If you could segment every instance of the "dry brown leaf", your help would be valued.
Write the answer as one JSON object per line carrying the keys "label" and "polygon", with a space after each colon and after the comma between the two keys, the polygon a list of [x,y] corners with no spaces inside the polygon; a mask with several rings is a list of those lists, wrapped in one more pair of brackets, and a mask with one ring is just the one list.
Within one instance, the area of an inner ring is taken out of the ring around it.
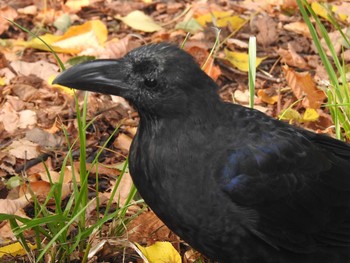
{"label": "dry brown leaf", "polygon": [[258,32],[257,37],[256,35],[257,42],[265,47],[269,46],[275,42],[278,38],[277,23],[269,16],[265,15],[263,16],[255,16],[251,21],[250,25],[253,32]]}
{"label": "dry brown leaf", "polygon": [[34,182],[29,182],[28,185],[26,184],[21,185],[19,191],[19,196],[23,196],[29,194],[33,192],[36,196],[47,196],[51,188],[50,183],[43,181],[32,181]]}
{"label": "dry brown leaf", "polygon": [[143,243],[148,245],[152,245],[155,241],[159,240],[168,241],[174,241],[174,243],[179,242],[179,240],[177,236],[171,232],[171,230],[165,226],[165,225],[152,211],[148,211],[143,213],[137,217],[128,224],[128,240],[131,242],[136,242]]}
{"label": "dry brown leaf", "polygon": [[60,136],[52,134],[43,130],[39,128],[34,128],[26,132],[25,138],[33,142],[38,144],[43,147],[55,148],[61,145],[64,139]]}
{"label": "dry brown leaf", "polygon": [[209,58],[209,53],[205,48],[193,45],[187,45],[186,47],[186,51],[194,57],[200,66],[202,66],[206,61],[208,58],[208,61],[203,69],[204,72],[214,80],[218,80],[216,79],[221,75],[221,71],[219,67],[214,65],[214,61],[211,56]]}
{"label": "dry brown leaf", "polygon": [[278,95],[269,96],[265,91],[266,90],[260,89],[259,89],[257,93],[258,97],[264,102],[270,104],[275,104],[278,100]]}
{"label": "dry brown leaf", "polygon": [[101,205],[105,203],[108,199],[109,198],[104,195],[105,194],[99,193],[98,199],[98,203],[96,197],[89,201],[89,204],[86,209],[86,219],[89,219],[91,216],[93,211],[97,211],[96,210],[97,205]]}
{"label": "dry brown leaf", "polygon": [[[4,244],[7,240],[9,241],[13,241],[15,238],[10,224],[9,221],[2,221],[0,227],[0,243]],[[14,214],[23,218],[29,218],[26,214],[22,208],[20,208],[13,213]],[[22,223],[18,221],[16,222],[20,225],[22,225]],[[23,206],[25,206],[28,204],[28,200],[27,203]],[[25,199],[25,197],[20,198],[23,199]],[[1,211],[0,212],[1,213],[3,213],[3,211]],[[2,205],[0,208],[0,210],[1,210]]]}
{"label": "dry brown leaf", "polygon": [[294,32],[298,34],[302,34],[304,36],[308,38],[311,38],[310,32],[308,28],[308,27],[305,22],[296,21],[298,22],[294,22],[287,24],[284,25],[283,28],[289,31]]}
{"label": "dry brown leaf", "polygon": [[38,11],[38,10],[37,6],[33,5],[29,5],[29,6],[24,7],[17,10],[19,14],[28,15],[36,16]]}
{"label": "dry brown leaf", "polygon": [[41,61],[34,62],[14,61],[10,63],[11,67],[20,75],[26,75],[24,76],[34,75],[44,80],[48,80],[50,76],[55,75],[57,75],[58,69],[59,69],[57,65],[48,62],[43,60],[39,60]]}
{"label": "dry brown leaf", "polygon": [[120,133],[117,138],[114,142],[113,145],[117,148],[119,149],[128,151],[131,145],[132,139],[132,138],[127,135],[123,133]]}
{"label": "dry brown leaf", "polygon": [[[29,184],[24,184],[20,186],[19,191],[19,196],[27,195],[33,193],[38,197],[41,198],[46,199],[51,189],[51,186],[49,182],[43,181],[36,181],[32,182],[27,183]],[[73,186],[72,184],[66,184],[66,183],[62,185],[61,199],[63,200],[65,198],[72,192]]]}
{"label": "dry brown leaf", "polygon": [[30,129],[34,127],[37,123],[37,117],[36,112],[28,109],[26,110],[21,111],[17,114],[19,114],[19,121],[18,126],[20,129],[24,129],[28,128]]}
{"label": "dry brown leaf", "polygon": [[17,158],[30,160],[31,159],[38,157],[40,153],[38,149],[38,144],[33,143],[25,139],[19,139],[13,142],[5,149],[9,152],[8,153],[16,157]]}
{"label": "dry brown leaf", "polygon": [[287,66],[283,66],[282,68],[285,75],[287,81],[297,99],[303,99],[302,102],[303,107],[306,108],[319,109],[326,97],[325,93],[317,88],[316,84],[311,75],[307,72],[303,72],[299,73],[291,69]]}
{"label": "dry brown leaf", "polygon": [[24,194],[26,195],[21,195],[20,198],[16,199],[0,199],[0,213],[7,214],[15,214],[18,209],[23,208],[30,203],[31,197],[31,195],[29,194]]}
{"label": "dry brown leaf", "polygon": [[38,89],[34,87],[31,85],[21,83],[17,83],[12,86],[12,92],[22,100],[27,101],[29,101],[32,97],[34,94],[38,92]]}
{"label": "dry brown leaf", "polygon": [[288,50],[285,50],[281,48],[276,52],[282,57],[281,61],[289,65],[290,66],[296,67],[301,69],[305,69],[306,68],[308,64],[307,63],[300,55],[296,53],[293,47],[293,46],[288,43]]}
{"label": "dry brown leaf", "polygon": [[235,101],[236,101],[241,104],[248,104],[249,102],[249,91],[247,90],[242,91],[238,89],[234,92],[233,96]]}
{"label": "dry brown leaf", "polygon": [[130,42],[130,37],[129,35],[121,39],[114,38],[106,42],[104,51],[100,54],[100,58],[118,58],[122,57],[126,54],[131,50],[137,47],[134,42]]}
{"label": "dry brown leaf", "polygon": [[89,0],[69,0],[67,1],[66,1],[65,5],[69,8],[71,12],[76,12],[80,11],[83,7],[91,5]]}
{"label": "dry brown leaf", "polygon": [[5,5],[0,8],[0,15],[1,19],[0,28],[0,34],[1,36],[4,32],[8,30],[10,24],[11,23],[4,19],[5,18],[13,21],[18,15],[15,9],[7,5]]}
{"label": "dry brown leaf", "polygon": [[[120,172],[119,171],[117,168],[110,168],[103,165],[98,165],[98,167],[95,163],[92,168],[92,164],[90,163],[86,163],[86,167],[88,171],[89,169],[91,173],[96,174],[98,169],[99,176],[100,175],[106,175],[112,177],[118,176]],[[80,168],[80,164],[79,162],[75,162],[74,165],[76,170],[79,170]],[[79,182],[79,177],[77,179]],[[77,171],[76,174],[78,174]]]}
{"label": "dry brown leaf", "polygon": [[0,122],[4,123],[3,124],[4,129],[9,133],[11,134],[15,132],[17,130],[19,119],[19,117],[17,113],[11,104],[7,102],[5,102],[2,106],[0,112]]}
{"label": "dry brown leaf", "polygon": [[[133,184],[131,177],[129,173],[125,172],[121,180],[116,192],[114,196],[114,201],[120,205],[121,206],[123,206],[125,203],[130,192],[131,188]],[[111,196],[111,192],[105,192],[104,195],[109,199]],[[111,189],[113,189],[116,183],[116,181],[112,181],[114,182],[111,182]]]}

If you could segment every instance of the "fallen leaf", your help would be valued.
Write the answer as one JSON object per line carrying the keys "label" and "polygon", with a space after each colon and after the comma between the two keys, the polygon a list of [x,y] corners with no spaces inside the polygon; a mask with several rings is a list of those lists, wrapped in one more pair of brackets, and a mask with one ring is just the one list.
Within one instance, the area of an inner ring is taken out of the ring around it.
{"label": "fallen leaf", "polygon": [[317,2],[313,2],[312,4],[311,2],[311,7],[314,12],[319,16],[326,19],[327,20],[329,20],[328,16],[328,12],[326,8],[324,6]]}
{"label": "fallen leaf", "polygon": [[316,110],[311,108],[307,108],[302,117],[302,121],[305,122],[313,122],[318,120],[320,116]]}
{"label": "fallen leaf", "polygon": [[27,110],[23,110],[18,113],[19,115],[19,121],[18,126],[19,128],[24,129],[28,128],[30,129],[34,127],[37,123],[37,117],[36,112],[28,109]]}
{"label": "fallen leaf", "polygon": [[162,29],[162,27],[155,22],[152,18],[148,16],[144,13],[138,10],[134,11],[133,11],[126,16],[124,17],[119,16],[119,15],[115,16],[115,18],[120,20],[132,28],[138,30],[145,32],[153,32],[158,31]]}
{"label": "fallen leaf", "polygon": [[5,102],[2,106],[0,112],[0,122],[2,122],[3,126],[3,127],[7,132],[11,134],[15,132],[17,130],[19,119],[19,117],[17,113],[13,107],[9,102]]}
{"label": "fallen leaf", "polygon": [[288,108],[279,115],[280,119],[285,120],[289,120],[287,121],[293,122],[295,121],[299,123],[310,122],[314,122],[318,120],[320,116],[319,115],[315,109],[307,108],[303,115],[302,115],[297,111],[293,109],[289,108]]}
{"label": "fallen leaf", "polygon": [[58,70],[58,66],[52,63],[42,60],[36,62],[14,61],[10,63],[10,64],[13,69],[14,70],[20,75],[28,76],[33,75],[37,76],[38,77],[43,80],[47,80],[51,75],[55,74],[57,75]]}
{"label": "fallen leaf", "polygon": [[29,140],[23,139],[19,139],[14,141],[6,148],[6,151],[17,158],[24,159],[28,160],[33,159],[39,156],[38,145],[38,144],[30,142]]}
{"label": "fallen leaf", "polygon": [[26,194],[17,199],[0,199],[0,214],[15,214],[18,209],[23,208],[28,205],[31,199],[31,195],[30,194]]}
{"label": "fallen leaf", "polygon": [[86,219],[92,218],[91,217],[94,211],[96,211],[96,207],[97,207],[105,203],[108,199],[104,194],[99,193],[98,198],[96,197],[94,198],[90,201],[89,202],[88,206],[87,206],[85,214],[86,214]]}
{"label": "fallen leaf", "polygon": [[17,10],[19,14],[27,15],[36,16],[38,11],[38,7],[34,5],[30,5],[23,8],[20,8]]}
{"label": "fallen leaf", "polygon": [[132,138],[123,133],[120,133],[117,138],[114,142],[113,144],[116,148],[127,151],[129,150],[131,145],[132,139]]}
{"label": "fallen leaf", "polygon": [[[14,257],[19,256],[23,256],[27,253],[20,242],[16,242],[12,244],[6,246],[0,247],[0,258],[1,258],[6,255],[6,256],[10,256]],[[36,249],[38,247],[35,245],[33,245],[29,243],[27,243],[28,247],[32,250]]]}
{"label": "fallen leaf", "polygon": [[216,79],[221,75],[221,71],[219,67],[214,65],[214,61],[212,57],[208,57],[210,56],[209,52],[205,49],[194,45],[191,45],[185,49],[186,51],[194,57],[200,66],[203,66],[205,62],[207,63],[203,69],[204,72],[214,80],[218,80]]}
{"label": "fallen leaf", "polygon": [[26,133],[25,138],[33,142],[38,144],[43,147],[55,148],[61,145],[62,145],[63,139],[62,137],[54,134],[52,134],[39,128],[33,128],[33,129],[26,131]]}
{"label": "fallen leaf", "polygon": [[71,21],[70,16],[66,13],[64,13],[55,20],[53,24],[57,29],[63,32],[65,32],[71,25]]}
{"label": "fallen leaf", "polygon": [[163,262],[172,263],[181,263],[181,257],[180,255],[170,242],[157,242],[151,246],[147,247],[144,247],[136,243],[136,245],[147,259],[150,263],[165,263]]}
{"label": "fallen leaf", "polygon": [[[225,58],[234,66],[240,70],[246,72],[248,72],[249,68],[248,61],[249,61],[249,57],[247,53],[242,52],[230,51],[227,49],[224,50],[225,56]],[[262,61],[266,59],[268,57],[257,57],[256,60],[256,67],[258,67]]]}
{"label": "fallen leaf", "polygon": [[304,22],[296,21],[298,22],[294,22],[287,24],[286,24],[282,27],[287,30],[295,33],[300,34],[308,38],[311,38],[311,35],[308,27],[305,22]]}
{"label": "fallen leaf", "polygon": [[[127,172],[125,172],[119,184],[115,194],[113,197],[115,202],[116,203],[120,206],[123,206],[125,203],[127,199],[131,189],[133,182],[129,173]],[[111,196],[112,191],[108,192],[105,192],[104,195],[106,197],[109,199]],[[116,181],[112,181],[114,182],[111,182],[111,187],[109,188],[113,189],[115,187],[116,183]]]}
{"label": "fallen leaf", "polygon": [[215,11],[196,17],[197,22],[202,26],[204,27],[209,23],[213,23],[215,26],[220,27],[226,27],[229,23],[233,30],[237,30],[239,29],[245,24],[246,20],[238,16],[234,16],[233,17],[232,12],[220,11]]}
{"label": "fallen leaf", "polygon": [[275,104],[278,100],[278,95],[270,96],[264,91],[266,90],[260,89],[259,89],[257,93],[258,97],[264,102],[270,104]]}
{"label": "fallen leaf", "polygon": [[185,32],[189,32],[193,34],[197,33],[198,32],[203,30],[203,28],[198,22],[198,21],[193,18],[189,19],[191,20],[186,21],[182,21],[178,23],[175,27],[175,29],[181,29],[185,31]]}
{"label": "fallen leaf", "polygon": [[277,49],[277,53],[282,57],[281,61],[289,65],[290,66],[296,67],[301,69],[305,69],[308,65],[306,61],[298,54],[295,51],[293,47],[289,42],[288,45],[288,50],[285,50],[281,48],[280,47],[278,51]]}
{"label": "fallen leaf", "polygon": [[309,72],[297,72],[291,69],[287,66],[283,66],[282,69],[285,75],[287,81],[297,99],[302,99],[302,103],[305,109],[306,108],[318,109],[326,98],[325,93],[321,90],[317,88],[316,84]]}
{"label": "fallen leaf", "polygon": [[[88,49],[96,49],[96,53],[97,51],[104,48],[102,46],[107,39],[107,29],[105,25],[102,21],[98,20],[92,20],[80,25],[70,27],[63,36],[58,36],[50,34],[46,34],[42,36],[40,36],[46,43],[50,45],[55,52],[69,53],[76,54]],[[34,48],[42,50],[49,51],[48,47],[44,44],[37,37],[28,42],[17,42],[17,44],[22,45],[26,47]]]}
{"label": "fallen leaf", "polygon": [[249,103],[249,99],[250,95],[248,89],[246,89],[243,91],[242,91],[238,89],[234,92],[233,96],[234,100],[239,103],[242,104],[247,104]]}
{"label": "fallen leaf", "polygon": [[[8,5],[3,5],[0,9],[0,15],[1,19],[0,28],[0,35],[1,35],[6,31],[8,30],[10,23],[10,22],[6,20],[6,19],[11,20],[13,21],[18,15],[15,9],[11,7]],[[5,19],[3,18],[7,18]]]}
{"label": "fallen leaf", "polygon": [[279,116],[280,119],[283,120],[288,120],[290,123],[294,121],[300,122],[302,118],[299,112],[293,109],[289,108],[288,108],[282,112]]}
{"label": "fallen leaf", "polygon": [[65,2],[65,4],[71,11],[76,12],[80,11],[82,7],[89,6],[90,4],[90,0],[69,0]]}
{"label": "fallen leaf", "polygon": [[254,16],[250,24],[251,28],[253,32],[258,32],[256,38],[258,43],[266,47],[277,41],[279,34],[277,30],[277,22],[275,22],[273,18],[272,18],[267,15],[263,15],[261,16]]}

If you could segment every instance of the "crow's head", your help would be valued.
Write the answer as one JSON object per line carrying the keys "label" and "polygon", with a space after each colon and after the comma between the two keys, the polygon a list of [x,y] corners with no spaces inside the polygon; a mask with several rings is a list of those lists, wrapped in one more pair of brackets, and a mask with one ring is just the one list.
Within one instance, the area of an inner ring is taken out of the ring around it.
{"label": "crow's head", "polygon": [[201,99],[217,98],[216,92],[217,86],[200,68],[191,56],[184,51],[172,45],[163,43],[144,46],[133,50],[124,57],[120,59],[110,60],[97,60],[77,65],[60,74],[53,83],[81,90],[86,90],[114,95],[122,96],[131,102],[141,114],[144,113],[155,115],[159,115],[173,113],[179,113],[185,109],[195,101],[199,102]]}

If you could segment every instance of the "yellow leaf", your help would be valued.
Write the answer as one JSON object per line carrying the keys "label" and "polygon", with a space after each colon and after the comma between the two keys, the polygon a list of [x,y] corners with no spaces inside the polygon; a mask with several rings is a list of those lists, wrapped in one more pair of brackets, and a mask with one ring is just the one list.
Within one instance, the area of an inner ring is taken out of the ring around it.
{"label": "yellow leaf", "polygon": [[60,90],[64,93],[70,95],[72,95],[73,96],[75,91],[74,90],[74,89],[67,87],[57,84],[52,84],[53,80],[57,77],[53,75],[52,76],[51,75],[47,81],[53,88],[56,88]]}
{"label": "yellow leaf", "polygon": [[280,119],[285,120],[289,120],[290,122],[295,121],[299,122],[303,119],[302,118],[299,112],[293,109],[289,108],[288,108],[285,110],[279,115]]}
{"label": "yellow leaf", "polygon": [[326,8],[324,6],[317,2],[313,2],[311,5],[312,8],[315,13],[319,16],[328,20],[328,12]]}
{"label": "yellow leaf", "polygon": [[347,14],[339,13],[338,6],[334,5],[332,5],[332,12],[336,13],[340,21],[345,22],[347,20],[348,16],[346,15]]}
{"label": "yellow leaf", "polygon": [[[317,2],[313,2],[311,5],[312,8],[315,13],[319,16],[329,21],[330,21],[329,17],[329,10],[323,5]],[[331,11],[335,13],[337,13],[337,15],[340,21],[344,21],[343,22],[347,20],[347,15],[338,12],[338,7],[334,5],[331,5],[330,8]],[[331,13],[330,15],[332,15]]]}
{"label": "yellow leaf", "polygon": [[[19,242],[17,242],[6,246],[0,247],[0,258],[6,255],[9,255],[14,257],[17,256],[22,256],[26,254],[26,252],[25,250]],[[30,249],[34,250],[37,246],[29,243],[28,245]]]}
{"label": "yellow leaf", "polygon": [[307,108],[304,114],[303,113],[302,121],[307,122],[311,121],[312,122],[317,121],[319,117],[319,115],[316,110],[311,108]]}
{"label": "yellow leaf", "polygon": [[144,247],[136,243],[137,246],[150,263],[181,263],[181,258],[179,254],[175,248],[174,248],[170,242],[157,242],[153,245],[148,247]]}
{"label": "yellow leaf", "polygon": [[278,100],[278,95],[270,96],[262,89],[259,89],[257,93],[258,97],[264,102],[270,104],[275,104]]}
{"label": "yellow leaf", "polygon": [[[230,51],[227,49],[224,50],[226,58],[233,66],[234,66],[240,70],[246,72],[248,72],[249,67],[248,64],[249,58],[247,53],[240,52]],[[258,67],[263,60],[267,58],[268,57],[260,57],[262,58],[257,57],[256,60],[256,67]]]}
{"label": "yellow leaf", "polygon": [[6,78],[0,77],[0,86],[4,86],[6,84],[5,79]]}
{"label": "yellow leaf", "polygon": [[89,0],[69,0],[64,4],[67,6],[73,11],[77,11],[81,10],[82,7],[87,6],[91,3],[90,2]]}
{"label": "yellow leaf", "polygon": [[[52,47],[55,52],[69,53],[76,54],[88,48],[97,48],[102,46],[107,39],[108,32],[106,27],[102,21],[98,20],[93,20],[85,23],[81,25],[75,26],[70,27],[65,34],[61,36],[57,36],[50,34],[46,34],[40,37],[48,44]],[[49,49],[37,38],[35,38],[30,41],[23,44],[27,47],[34,48],[48,51]],[[21,45],[21,42],[17,43]]]}
{"label": "yellow leaf", "polygon": [[231,12],[216,11],[203,15],[196,18],[197,22],[202,26],[206,26],[207,23],[213,22],[213,24],[219,27],[226,27],[229,22],[235,31],[245,24],[246,20],[238,16],[234,16],[230,15],[232,14]]}
{"label": "yellow leaf", "polygon": [[133,11],[126,16],[125,17],[121,17],[118,15],[114,17],[124,22],[126,24],[134,29],[143,31],[144,32],[151,32],[158,31],[162,29],[162,27],[156,23],[153,19],[142,12],[138,10],[134,11]]}

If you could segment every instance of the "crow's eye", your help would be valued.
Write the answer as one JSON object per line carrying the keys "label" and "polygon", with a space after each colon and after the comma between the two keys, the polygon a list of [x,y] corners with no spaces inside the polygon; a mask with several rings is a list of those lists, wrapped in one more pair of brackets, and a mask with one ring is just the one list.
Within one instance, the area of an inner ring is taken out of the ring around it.
{"label": "crow's eye", "polygon": [[156,79],[150,78],[151,79],[146,79],[144,80],[144,84],[148,87],[152,88],[157,86],[158,83]]}

